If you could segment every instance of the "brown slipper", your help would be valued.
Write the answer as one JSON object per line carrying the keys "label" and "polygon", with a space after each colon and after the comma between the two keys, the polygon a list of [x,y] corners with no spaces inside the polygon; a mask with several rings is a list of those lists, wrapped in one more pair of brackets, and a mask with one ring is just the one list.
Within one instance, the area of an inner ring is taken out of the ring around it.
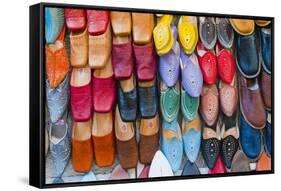
{"label": "brown slipper", "polygon": [[73,169],[77,172],[85,173],[86,172],[90,171],[92,167],[94,157],[91,139],[91,120],[84,122],[73,122],[72,131],[72,159]]}
{"label": "brown slipper", "polygon": [[129,12],[123,12],[115,11],[111,11],[110,16],[111,17],[111,21],[113,32],[116,36],[129,36],[131,32],[132,24],[131,17],[131,13]]}
{"label": "brown slipper", "polygon": [[71,32],[70,35],[70,44],[71,52],[70,57],[71,65],[74,67],[82,67],[87,65],[88,61],[88,47],[89,49],[88,42],[88,33],[86,28],[83,32]]}
{"label": "brown slipper", "polygon": [[97,113],[95,112],[94,114],[92,128],[92,141],[93,141],[95,157],[97,166],[102,167],[110,166],[113,164],[115,155],[114,138],[113,125],[112,112],[106,113]]}
{"label": "brown slipper", "polygon": [[119,110],[117,105],[115,115],[115,126],[116,146],[118,155],[122,168],[127,169],[134,168],[137,166],[138,158],[138,151],[136,139],[134,123],[130,122],[129,123],[123,122],[120,116]]}
{"label": "brown slipper", "polygon": [[152,34],[154,27],[154,18],[153,14],[141,13],[132,13],[133,33],[133,39],[135,44],[142,44],[142,45],[150,43],[152,39]]}
{"label": "brown slipper", "polygon": [[112,39],[111,34],[111,29],[110,24],[109,24],[105,33],[98,35],[92,36],[94,35],[89,35],[89,66],[94,69],[96,69],[104,67],[106,63],[109,59],[111,56]]}
{"label": "brown slipper", "polygon": [[151,163],[154,156],[159,147],[159,116],[157,113],[156,116],[154,118],[148,119],[141,119],[140,124],[140,133],[139,152],[139,158],[141,163],[145,164],[149,164]]}

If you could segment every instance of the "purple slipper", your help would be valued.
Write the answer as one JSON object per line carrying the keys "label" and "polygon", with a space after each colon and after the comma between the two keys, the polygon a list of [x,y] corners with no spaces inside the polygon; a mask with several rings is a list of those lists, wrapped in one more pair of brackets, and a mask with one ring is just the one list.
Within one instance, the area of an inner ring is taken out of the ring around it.
{"label": "purple slipper", "polygon": [[176,39],[177,39],[177,28],[174,26],[172,26],[173,35],[175,40],[172,48],[167,54],[160,56],[159,67],[159,69],[160,75],[164,83],[169,87],[171,87],[175,85],[178,79],[179,75],[179,71],[180,55],[180,48],[179,44]]}
{"label": "purple slipper", "polygon": [[203,78],[198,61],[197,57],[194,53],[190,55],[185,54],[183,51],[181,51],[180,56],[180,61],[182,80],[182,85],[184,89],[189,95],[193,97],[197,97],[200,96],[203,84]]}

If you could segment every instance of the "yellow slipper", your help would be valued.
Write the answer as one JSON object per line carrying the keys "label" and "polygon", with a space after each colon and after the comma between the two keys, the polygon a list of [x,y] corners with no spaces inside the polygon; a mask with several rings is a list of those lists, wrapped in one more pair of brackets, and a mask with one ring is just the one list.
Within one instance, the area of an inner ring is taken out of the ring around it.
{"label": "yellow slipper", "polygon": [[154,40],[156,49],[158,55],[162,55],[168,53],[171,49],[173,45],[174,41],[174,38],[172,33],[171,26],[170,26],[173,20],[173,16],[171,15],[164,15],[159,19],[157,24],[153,31]]}
{"label": "yellow slipper", "polygon": [[261,26],[259,27],[264,27],[270,24],[272,22],[269,20],[255,20],[256,25]]}
{"label": "yellow slipper", "polygon": [[179,21],[178,28],[179,39],[183,49],[186,54],[192,54],[194,51],[196,47],[198,40],[198,31],[197,22],[197,18],[193,16],[182,16]]}
{"label": "yellow slipper", "polygon": [[236,32],[242,35],[249,35],[253,33],[255,28],[255,24],[254,20],[242,19],[230,19],[230,22],[232,26]]}

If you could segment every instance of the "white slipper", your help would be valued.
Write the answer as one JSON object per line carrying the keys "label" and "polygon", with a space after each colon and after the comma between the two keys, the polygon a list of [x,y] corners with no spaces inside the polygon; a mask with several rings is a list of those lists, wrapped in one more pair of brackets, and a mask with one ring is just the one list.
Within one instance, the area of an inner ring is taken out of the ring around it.
{"label": "white slipper", "polygon": [[174,176],[172,169],[168,161],[164,155],[159,149],[155,154],[150,167],[149,173],[149,177],[159,177],[170,176]]}
{"label": "white slipper", "polygon": [[96,177],[92,171],[89,172],[82,177],[81,182],[97,181],[95,180],[97,180]]}
{"label": "white slipper", "polygon": [[109,179],[112,180],[125,179],[129,179],[129,175],[127,171],[122,168],[121,165],[117,165],[112,172]]}

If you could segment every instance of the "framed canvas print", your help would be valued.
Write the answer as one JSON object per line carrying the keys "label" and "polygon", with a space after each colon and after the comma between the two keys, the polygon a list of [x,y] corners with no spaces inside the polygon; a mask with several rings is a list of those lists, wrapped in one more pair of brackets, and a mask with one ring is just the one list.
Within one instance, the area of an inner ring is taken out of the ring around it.
{"label": "framed canvas print", "polygon": [[41,3],[30,7],[30,184],[39,188],[152,181],[249,175],[274,173],[274,17],[185,12],[170,10],[136,9],[64,4]]}

